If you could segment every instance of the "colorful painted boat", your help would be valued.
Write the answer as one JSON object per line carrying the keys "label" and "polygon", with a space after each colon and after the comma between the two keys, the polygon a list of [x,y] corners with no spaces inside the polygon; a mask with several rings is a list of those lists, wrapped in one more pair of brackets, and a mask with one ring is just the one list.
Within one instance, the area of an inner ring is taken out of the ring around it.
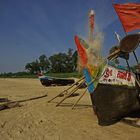
{"label": "colorful painted boat", "polygon": [[99,125],[110,125],[115,123],[121,120],[122,118],[132,116],[132,114],[136,114],[134,115],[140,114],[140,96],[139,98],[140,93],[140,89],[137,84],[135,80],[135,74],[126,70],[124,70],[114,67],[110,65],[106,65],[104,68],[102,75],[97,86],[92,94],[91,95],[90,93],[93,106],[93,108],[96,113],[98,120]]}

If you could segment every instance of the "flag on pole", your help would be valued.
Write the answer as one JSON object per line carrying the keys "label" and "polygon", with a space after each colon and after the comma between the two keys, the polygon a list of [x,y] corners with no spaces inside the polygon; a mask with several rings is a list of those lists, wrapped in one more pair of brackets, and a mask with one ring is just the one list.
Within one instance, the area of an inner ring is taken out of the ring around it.
{"label": "flag on pole", "polygon": [[84,74],[86,79],[86,82],[88,86],[88,89],[89,93],[93,93],[94,89],[94,85],[92,81],[92,78],[90,74],[87,66],[88,58],[87,53],[84,46],[83,47],[83,43],[82,42],[84,41],[80,41],[83,39],[81,39],[77,36],[74,37],[76,45],[77,46],[78,52],[81,62],[83,69]]}
{"label": "flag on pole", "polygon": [[87,62],[88,60],[86,51],[83,45],[82,45],[80,41],[81,39],[78,38],[78,36],[76,36],[74,37],[75,41],[78,51],[79,56],[81,61],[82,66],[85,67],[87,66]]}
{"label": "flag on pole", "polygon": [[127,3],[125,4],[113,4],[114,7],[119,17],[125,31],[126,32],[134,31],[135,30],[140,29],[140,4],[134,3]]}

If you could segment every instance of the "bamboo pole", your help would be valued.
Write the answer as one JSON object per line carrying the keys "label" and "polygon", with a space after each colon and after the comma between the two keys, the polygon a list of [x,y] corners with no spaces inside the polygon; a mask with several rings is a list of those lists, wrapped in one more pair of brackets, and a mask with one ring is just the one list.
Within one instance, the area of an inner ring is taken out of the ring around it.
{"label": "bamboo pole", "polygon": [[87,92],[88,86],[86,89],[77,101],[73,104],[72,109],[74,109],[74,108],[78,103],[85,94]]}
{"label": "bamboo pole", "polygon": [[48,103],[49,103],[58,97],[65,94],[66,93],[68,93],[68,89],[69,90],[79,83],[81,81],[85,79],[84,75],[83,77],[76,82],[66,89],[64,90],[60,93],[48,101]]}
{"label": "bamboo pole", "polygon": [[68,94],[55,106],[59,106],[65,99],[69,98],[72,94],[78,90],[81,85],[85,82],[85,80],[81,83]]}

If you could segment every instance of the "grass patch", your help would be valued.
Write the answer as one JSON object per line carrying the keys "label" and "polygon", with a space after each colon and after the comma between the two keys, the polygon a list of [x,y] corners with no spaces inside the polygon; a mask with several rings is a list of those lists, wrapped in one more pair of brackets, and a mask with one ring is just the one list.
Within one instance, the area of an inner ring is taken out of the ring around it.
{"label": "grass patch", "polygon": [[74,73],[48,73],[44,75],[54,77],[63,78],[68,78],[73,77],[78,78],[82,77],[82,74],[77,72],[72,72]]}
{"label": "grass patch", "polygon": [[[0,78],[38,78],[38,76],[34,74],[26,73],[21,74],[23,73],[6,73],[4,74],[0,74]],[[72,72],[74,73],[47,73],[44,75],[48,76],[60,78],[66,78],[73,77],[78,78],[82,77],[82,74],[77,72]]]}

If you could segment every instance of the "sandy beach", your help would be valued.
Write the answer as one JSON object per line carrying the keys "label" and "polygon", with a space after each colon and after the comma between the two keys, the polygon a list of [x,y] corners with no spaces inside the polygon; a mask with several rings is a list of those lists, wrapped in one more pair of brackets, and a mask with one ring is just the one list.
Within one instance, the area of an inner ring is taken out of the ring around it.
{"label": "sandy beach", "polygon": [[[71,109],[73,104],[80,96],[72,97],[64,101],[60,106],[56,107],[56,103],[60,101],[62,98],[61,96],[49,104],[48,102],[51,98],[55,96],[63,90],[68,87],[56,87],[58,86],[50,87],[43,87],[38,79],[0,79],[0,98],[7,98],[14,101],[17,100],[21,100],[39,96],[47,94],[49,96],[39,99],[20,103],[22,106],[13,108],[0,111],[0,140],[140,140],[140,128],[138,128],[119,122],[113,125],[109,126],[105,126],[103,127],[98,125],[98,121],[95,114],[94,114],[92,109],[90,97],[88,93],[82,98],[74,110]],[[79,89],[78,93],[82,94],[85,89]]]}

